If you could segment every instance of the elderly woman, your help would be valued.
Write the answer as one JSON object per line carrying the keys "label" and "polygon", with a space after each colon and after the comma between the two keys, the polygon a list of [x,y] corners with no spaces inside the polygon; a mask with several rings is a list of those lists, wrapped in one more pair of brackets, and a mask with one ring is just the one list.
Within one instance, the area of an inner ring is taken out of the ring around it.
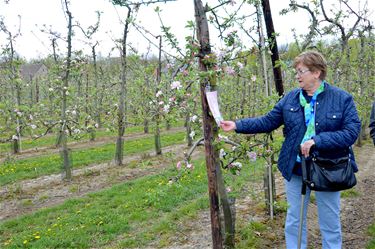
{"label": "elderly woman", "polygon": [[[286,247],[292,249],[297,248],[298,238],[299,216],[302,186],[300,150],[305,157],[309,156],[312,147],[320,153],[333,158],[344,155],[348,153],[353,162],[354,171],[358,170],[354,160],[354,156],[351,147],[357,139],[360,129],[360,122],[352,96],[348,93],[326,82],[327,66],[325,59],[320,53],[313,51],[307,51],[296,57],[294,61],[294,66],[299,87],[286,94],[274,107],[269,113],[264,116],[253,118],[247,118],[235,121],[222,121],[220,126],[225,132],[234,130],[238,133],[252,134],[270,132],[284,124],[283,132],[285,137],[278,160],[278,167],[285,180],[285,185],[288,208],[285,224],[285,231]],[[322,237],[322,245],[324,249],[333,248],[341,248],[342,240],[340,217],[340,191],[335,192],[315,192],[318,213],[319,225]],[[305,212],[302,239],[302,248],[307,248],[306,219],[306,210]],[[307,210],[311,190],[307,190],[304,209]]]}

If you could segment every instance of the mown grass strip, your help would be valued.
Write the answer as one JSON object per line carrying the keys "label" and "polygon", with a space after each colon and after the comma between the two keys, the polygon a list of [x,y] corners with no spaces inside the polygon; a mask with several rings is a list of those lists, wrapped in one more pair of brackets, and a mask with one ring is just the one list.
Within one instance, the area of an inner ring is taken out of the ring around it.
{"label": "mown grass strip", "polygon": [[201,163],[198,169],[183,177],[178,184],[169,184],[167,180],[178,173],[173,169],[167,170],[158,175],[143,177],[123,184],[115,185],[111,189],[91,194],[82,198],[69,200],[59,206],[39,211],[34,214],[25,216],[21,218],[5,222],[0,225],[0,231],[1,245],[7,248],[27,247],[32,248],[81,248],[100,247],[112,242],[118,236],[125,233],[130,234],[136,228],[147,229],[148,224],[160,218],[165,213],[170,212],[180,205],[186,205],[187,200],[192,200],[198,197],[207,190],[206,179],[203,174],[205,169]]}
{"label": "mown grass strip", "polygon": [[[59,154],[54,154],[50,155],[46,155],[30,158],[12,161],[6,163],[0,167],[0,186],[15,182],[21,180],[35,178],[41,176],[60,172],[62,163]],[[98,163],[102,163],[107,161],[111,161],[114,157],[115,149],[114,143],[104,145],[87,149],[83,149],[72,151],[73,168],[80,168],[91,164]],[[130,155],[150,150],[154,148],[154,136],[139,139],[131,140],[125,142],[124,155]],[[161,138],[162,142],[162,146],[167,146],[169,145],[183,143],[186,134],[184,132],[179,132],[163,134]]]}
{"label": "mown grass strip", "polygon": [[[181,229],[180,224],[196,217],[199,211],[208,207],[206,166],[203,159],[193,162],[196,168],[192,171],[185,171],[177,182],[170,182],[178,173],[173,166],[157,175],[147,176],[124,183],[116,185],[109,189],[90,194],[84,197],[70,200],[56,207],[41,210],[35,213],[15,219],[0,223],[0,246],[7,248],[106,248],[134,248],[147,245],[159,237],[163,237],[159,242],[159,246],[167,245],[172,237]],[[249,173],[252,165],[243,168],[243,173],[235,178],[227,177],[230,183],[237,182],[236,188],[238,192],[242,191],[242,187],[238,182],[248,184]],[[263,162],[260,161],[256,163],[262,166]]]}
{"label": "mown grass strip", "polygon": [[[42,137],[38,139],[32,139],[28,137],[23,138],[21,144],[23,150],[32,149],[32,148],[51,147],[55,145],[57,138],[57,133],[55,134],[50,134],[46,136]],[[100,130],[96,130],[96,138],[109,137],[115,137],[118,131]],[[143,133],[143,126],[131,126],[126,128],[126,133],[128,134]],[[85,132],[76,139],[72,138],[73,137],[68,137],[68,142],[86,141],[90,138],[89,134]],[[0,155],[6,152],[11,152],[11,143],[2,143],[0,146]],[[172,123],[172,127],[180,127],[184,124],[181,121]],[[150,127],[149,133],[152,134],[154,128]],[[164,123],[161,127],[163,128]]]}

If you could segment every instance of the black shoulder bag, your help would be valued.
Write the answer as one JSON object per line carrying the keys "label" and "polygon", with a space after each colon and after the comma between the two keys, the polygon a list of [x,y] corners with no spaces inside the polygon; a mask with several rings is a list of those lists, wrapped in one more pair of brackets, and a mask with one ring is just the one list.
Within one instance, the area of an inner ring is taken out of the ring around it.
{"label": "black shoulder bag", "polygon": [[325,158],[314,154],[307,159],[301,155],[302,161],[303,182],[312,190],[319,191],[338,191],[342,190],[349,189],[356,185],[357,181],[351,164],[351,160],[348,155],[341,157],[332,159],[330,158]]}

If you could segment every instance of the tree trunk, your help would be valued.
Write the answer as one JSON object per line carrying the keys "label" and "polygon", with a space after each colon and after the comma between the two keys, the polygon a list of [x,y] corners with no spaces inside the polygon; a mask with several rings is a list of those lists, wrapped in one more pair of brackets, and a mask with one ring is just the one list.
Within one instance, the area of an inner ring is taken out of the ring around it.
{"label": "tree trunk", "polygon": [[190,148],[193,144],[193,140],[191,136],[190,135],[192,130],[191,127],[190,114],[191,113],[187,112],[185,118],[185,124],[186,134],[187,144]]}
{"label": "tree trunk", "polygon": [[129,26],[131,13],[131,9],[129,6],[125,6],[128,8],[128,12],[125,24],[123,36],[122,44],[121,65],[122,63],[121,72],[121,81],[119,101],[118,120],[118,135],[116,144],[115,161],[116,165],[123,165],[123,158],[124,138],[123,138],[125,131],[125,112],[126,108],[125,106],[126,92],[127,70],[127,47],[126,49],[127,43],[127,37],[129,30]]}
{"label": "tree trunk", "polygon": [[[97,123],[98,127],[101,127],[101,116],[100,118],[101,111],[101,107],[99,104],[99,76],[97,66],[96,56],[96,52],[95,48],[97,44],[95,44],[92,48],[92,52],[94,71],[94,90],[95,94],[93,95],[95,96],[94,103],[94,109],[95,122]],[[92,129],[95,130],[95,129],[96,128]]]}
{"label": "tree trunk", "polygon": [[60,130],[59,138],[61,143],[61,149],[60,147],[61,154],[63,161],[63,168],[64,170],[63,175],[63,179],[70,181],[72,179],[71,164],[70,152],[67,145],[67,133],[66,135],[67,123],[66,111],[67,109],[67,93],[69,84],[69,80],[71,67],[72,40],[72,15],[68,8],[68,4],[67,0],[65,0],[66,11],[68,18],[68,37],[67,41],[68,45],[68,49],[66,61],[66,69],[65,74],[63,80],[62,99],[61,114],[61,118],[62,124]]}
{"label": "tree trunk", "polygon": [[[214,120],[212,116],[209,116],[209,109],[205,93],[206,86],[212,83],[211,86],[215,83],[213,82],[209,82],[209,79],[205,78],[200,80],[200,89],[203,118],[203,124],[205,147],[206,162],[208,181],[209,198],[210,202],[211,226],[213,245],[213,249],[219,249],[223,248],[219,211],[219,204],[216,167],[219,163],[218,155],[218,151],[214,149],[213,142],[217,134],[217,127],[214,127]],[[194,0],[195,14],[197,29],[197,35],[200,45],[199,71],[208,71],[208,67],[203,60],[204,56],[211,54],[211,49],[209,39],[209,33],[205,10],[204,9],[201,0]]]}
{"label": "tree trunk", "polygon": [[[157,155],[161,155],[162,153],[161,147],[160,130],[160,121],[161,117],[160,112],[160,108],[158,107],[156,111],[157,113],[155,116],[156,127],[155,128],[155,150]],[[159,40],[159,55],[158,62],[156,85],[157,84],[156,92],[158,92],[161,82],[161,52],[162,40],[162,36],[158,36]]]}
{"label": "tree trunk", "polygon": [[269,216],[272,220],[274,216],[274,205],[276,192],[274,175],[272,170],[272,166],[271,162],[267,162],[267,166],[265,167],[264,174],[264,184],[265,202]]}
{"label": "tree trunk", "polygon": [[155,134],[155,149],[156,155],[161,155],[162,153],[161,146],[160,129],[160,122],[159,117],[156,117],[156,121]]}
{"label": "tree trunk", "polygon": [[218,188],[221,204],[223,216],[224,234],[224,242],[225,248],[235,248],[235,198],[233,198],[229,199],[227,195],[225,187],[224,180],[221,170],[220,165],[217,165],[216,171],[217,171],[218,184]]}

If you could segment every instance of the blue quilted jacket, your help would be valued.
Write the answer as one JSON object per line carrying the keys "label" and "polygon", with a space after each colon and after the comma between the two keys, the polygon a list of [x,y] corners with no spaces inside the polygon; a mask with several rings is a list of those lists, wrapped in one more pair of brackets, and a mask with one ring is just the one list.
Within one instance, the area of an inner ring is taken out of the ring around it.
{"label": "blue quilted jacket", "polygon": [[[323,92],[317,96],[316,109],[315,126],[316,134],[313,138],[315,142],[315,149],[326,156],[334,157],[346,152],[349,147],[354,144],[359,134],[361,125],[353,99],[351,95],[343,90],[325,83],[325,88]],[[297,156],[299,152],[300,145],[306,130],[303,109],[299,101],[299,88],[291,91],[279,101],[269,113],[263,116],[254,118],[247,118],[236,121],[236,132],[241,133],[250,134],[270,132],[284,124],[283,134],[285,138],[278,159],[278,167],[284,178],[290,181]],[[352,159],[354,170],[358,171],[353,152],[350,147],[350,158]]]}

